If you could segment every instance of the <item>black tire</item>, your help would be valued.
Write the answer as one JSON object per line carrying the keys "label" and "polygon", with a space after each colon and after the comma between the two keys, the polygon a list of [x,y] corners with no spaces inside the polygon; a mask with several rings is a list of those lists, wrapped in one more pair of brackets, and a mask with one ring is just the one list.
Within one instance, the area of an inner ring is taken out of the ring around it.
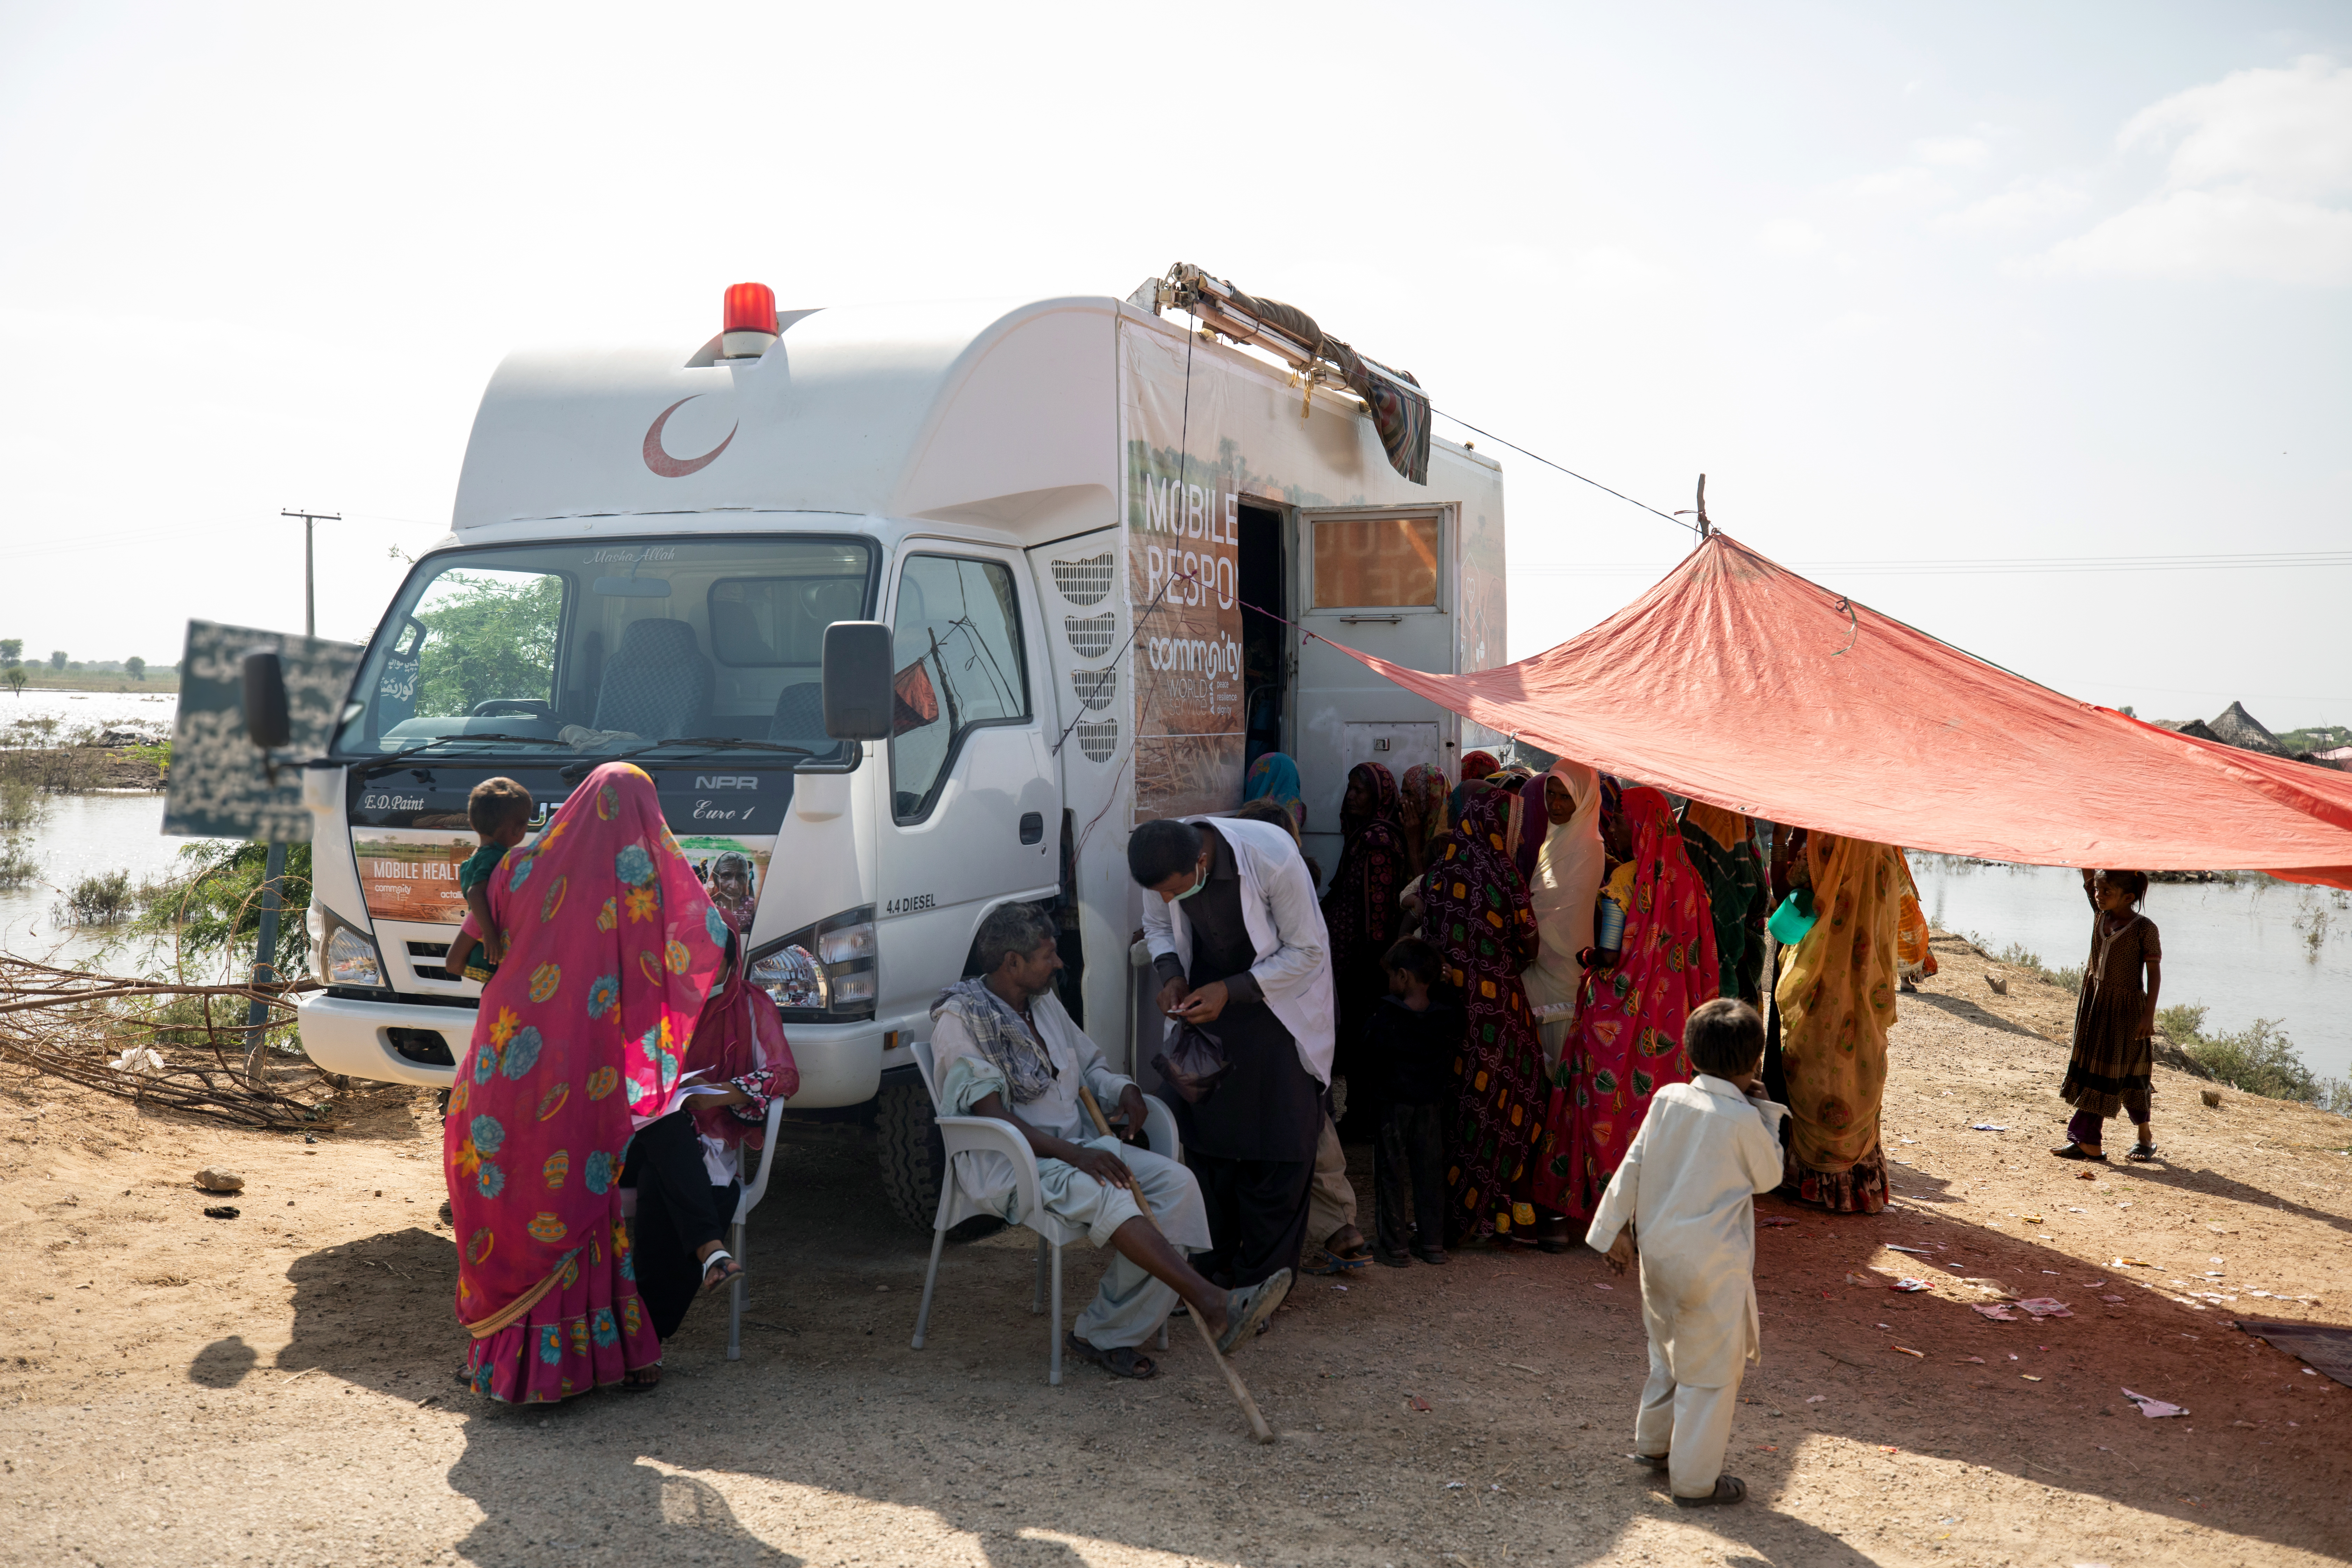
{"label": "black tire", "polygon": [[945,1152],[927,1092],[919,1083],[883,1087],[876,1100],[877,1150],[885,1193],[894,1212],[908,1226],[928,1233],[936,1216],[945,1166]]}

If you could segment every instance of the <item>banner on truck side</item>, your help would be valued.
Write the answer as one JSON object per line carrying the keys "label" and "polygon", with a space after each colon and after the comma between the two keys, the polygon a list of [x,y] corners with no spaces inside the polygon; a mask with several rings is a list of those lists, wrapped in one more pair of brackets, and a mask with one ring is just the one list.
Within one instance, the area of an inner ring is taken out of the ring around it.
{"label": "banner on truck side", "polygon": [[1155,332],[1124,331],[1125,460],[1129,612],[1135,618],[1135,818],[1227,811],[1239,803],[1244,758],[1242,613],[1237,593],[1239,486],[1246,471],[1233,442],[1217,439],[1226,428],[1227,375],[1212,374],[1191,377],[1188,395],[1183,343]]}

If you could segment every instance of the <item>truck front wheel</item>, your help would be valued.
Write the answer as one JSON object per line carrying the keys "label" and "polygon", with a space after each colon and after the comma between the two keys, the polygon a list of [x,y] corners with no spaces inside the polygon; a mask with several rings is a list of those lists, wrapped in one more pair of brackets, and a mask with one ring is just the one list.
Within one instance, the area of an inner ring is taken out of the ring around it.
{"label": "truck front wheel", "polygon": [[946,1161],[944,1150],[927,1090],[919,1083],[883,1086],[877,1094],[876,1111],[878,1158],[885,1192],[895,1213],[908,1226],[928,1232],[936,1219]]}

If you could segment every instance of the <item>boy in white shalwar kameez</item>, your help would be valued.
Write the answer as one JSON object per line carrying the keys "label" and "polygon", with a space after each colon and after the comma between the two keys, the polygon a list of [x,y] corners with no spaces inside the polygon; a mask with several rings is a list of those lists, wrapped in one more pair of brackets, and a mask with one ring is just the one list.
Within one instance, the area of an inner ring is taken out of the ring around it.
{"label": "boy in white shalwar kameez", "polygon": [[1684,1039],[1696,1078],[1657,1090],[1635,1137],[1605,1193],[1585,1238],[1621,1275],[1638,1253],[1650,1369],[1635,1423],[1635,1462],[1667,1473],[1674,1500],[1681,1507],[1737,1502],[1746,1496],[1742,1480],[1720,1473],[1745,1364],[1759,1359],[1759,1325],[1754,1284],[1753,1195],[1777,1187],[1783,1171],[1779,1130],[1787,1108],[1762,1098],[1763,1026],[1754,1008],[1735,1000],[1717,998],[1692,1011]]}

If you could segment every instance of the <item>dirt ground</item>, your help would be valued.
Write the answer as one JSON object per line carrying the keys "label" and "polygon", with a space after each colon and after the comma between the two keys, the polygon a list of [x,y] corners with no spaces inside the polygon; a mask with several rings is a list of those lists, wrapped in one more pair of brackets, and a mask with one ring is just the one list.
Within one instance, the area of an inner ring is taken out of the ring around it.
{"label": "dirt ground", "polygon": [[[743,1359],[724,1360],[724,1307],[704,1303],[672,1346],[661,1390],[516,1410],[473,1398],[451,1382],[461,1353],[431,1098],[386,1089],[352,1097],[350,1121],[315,1144],[176,1122],[46,1084],[0,1084],[0,1231],[13,1266],[0,1381],[0,1563],[50,1564],[751,1563],[979,1565],[1405,1564],[2317,1563],[2352,1556],[2352,1393],[2231,1327],[2235,1314],[2352,1320],[2347,1122],[2231,1092],[2208,1110],[2190,1079],[2158,1070],[2159,1165],[2080,1168],[2053,1160],[2069,997],[2021,975],[2000,999],[1965,943],[1938,941],[1943,973],[1902,1004],[1884,1121],[1902,1201],[1878,1217],[1825,1216],[1761,1199],[1758,1274],[1765,1355],[1746,1384],[1728,1467],[1752,1489],[1743,1507],[1682,1511],[1623,1458],[1644,1360],[1635,1290],[1590,1254],[1463,1253],[1450,1265],[1306,1279],[1270,1332],[1236,1360],[1281,1438],[1259,1449],[1183,1324],[1159,1381],[1122,1384],[1078,1363],[1050,1388],[1025,1232],[950,1248],[928,1349],[908,1348],[928,1239],[891,1220],[859,1142],[792,1144],[753,1227]],[[234,1165],[249,1178],[236,1220],[205,1219],[189,1175],[206,1163]],[[2006,1295],[2064,1300],[2072,1318],[1992,1322],[1969,1309]],[[2188,1416],[2148,1420],[2123,1399],[2124,1387],[2189,1407]],[[1070,1311],[1091,1289],[1099,1256],[1070,1253]]]}

